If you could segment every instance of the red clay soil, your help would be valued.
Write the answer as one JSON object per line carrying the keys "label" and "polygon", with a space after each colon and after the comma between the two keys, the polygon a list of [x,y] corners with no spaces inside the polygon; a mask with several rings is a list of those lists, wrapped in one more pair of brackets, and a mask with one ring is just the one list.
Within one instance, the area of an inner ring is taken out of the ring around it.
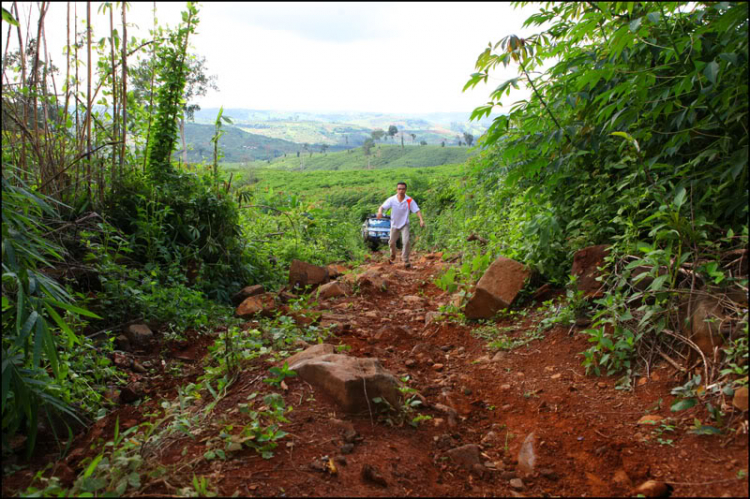
{"label": "red clay soil", "polygon": [[[338,317],[344,327],[329,343],[349,346],[348,355],[377,357],[398,378],[409,376],[408,385],[418,391],[427,403],[416,411],[433,418],[416,427],[392,417],[392,426],[374,414],[344,415],[326,394],[297,378],[286,378],[285,402],[294,407],[282,429],[288,432],[271,459],[264,459],[249,448],[232,454],[227,461],[203,459],[207,441],[229,422],[242,422],[248,418],[235,409],[253,392],[264,394],[280,390],[262,382],[270,364],[261,360],[246,368],[217,407],[199,435],[174,438],[160,449],[156,459],[170,470],[164,478],[143,478],[135,496],[177,495],[179,488],[190,485],[193,475],[205,477],[218,495],[267,496],[628,496],[650,479],[670,485],[673,496],[748,496],[748,458],[747,415],[725,405],[725,426],[721,435],[697,435],[689,432],[695,418],[710,421],[703,404],[671,414],[672,389],[686,380],[666,363],[652,365],[649,378],[634,382],[634,391],[615,390],[616,378],[585,376],[580,353],[589,347],[587,336],[558,326],[546,332],[543,338],[495,357],[485,341],[470,334],[475,326],[440,320],[425,326],[425,315],[449,300],[431,281],[445,264],[431,255],[417,256],[411,269],[374,260],[366,267],[379,269],[391,284],[386,291],[374,291],[322,301],[316,309]],[[192,372],[176,381],[148,382],[153,400],[137,407],[124,404],[77,438],[68,457],[58,463],[56,472],[69,486],[81,468],[80,460],[99,451],[89,446],[99,438],[110,438],[117,417],[128,426],[141,422],[159,403],[156,396],[173,397],[175,385],[184,385],[200,373],[200,362],[186,362],[204,353],[208,342],[192,342],[186,354],[172,348],[161,368],[169,367],[177,356]],[[35,470],[58,459],[56,453],[37,458],[32,469],[20,471],[3,480],[3,496],[23,492]],[[544,318],[532,302],[521,325],[507,318],[496,321],[499,328],[514,328],[509,337],[520,337]],[[448,451],[471,443],[480,446],[479,463],[463,465],[448,457]],[[523,441],[532,441],[536,460],[532,470],[518,464]],[[664,417],[655,425],[637,424],[647,414]],[[426,355],[411,354],[417,343]],[[333,461],[336,472],[323,465]]]}

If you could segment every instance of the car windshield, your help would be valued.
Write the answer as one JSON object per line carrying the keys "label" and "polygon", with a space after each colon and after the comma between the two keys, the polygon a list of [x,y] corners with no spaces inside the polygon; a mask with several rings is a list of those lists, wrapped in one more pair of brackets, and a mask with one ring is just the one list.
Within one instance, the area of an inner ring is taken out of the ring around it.
{"label": "car windshield", "polygon": [[390,220],[388,219],[369,219],[368,222],[368,226],[372,228],[390,228]]}

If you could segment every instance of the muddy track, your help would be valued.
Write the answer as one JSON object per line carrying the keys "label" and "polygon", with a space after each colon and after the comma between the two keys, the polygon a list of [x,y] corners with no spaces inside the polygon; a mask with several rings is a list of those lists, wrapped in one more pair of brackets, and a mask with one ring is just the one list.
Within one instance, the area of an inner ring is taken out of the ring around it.
{"label": "muddy track", "polygon": [[[247,368],[213,412],[211,420],[199,436],[177,438],[159,450],[158,460],[170,468],[165,480],[144,480],[140,495],[175,494],[178,488],[190,484],[193,474],[206,477],[220,495],[297,496],[630,496],[642,484],[651,479],[669,484],[675,496],[747,496],[747,433],[728,431],[719,436],[694,435],[689,430],[695,418],[707,421],[705,409],[699,406],[674,414],[669,409],[674,397],[669,393],[679,379],[668,363],[651,365],[650,378],[635,380],[633,391],[615,390],[616,378],[584,376],[580,353],[588,347],[586,336],[559,327],[546,331],[542,337],[514,350],[498,353],[487,348],[487,342],[470,334],[473,326],[442,320],[426,323],[425,316],[450,300],[431,280],[445,264],[433,255],[415,255],[413,268],[387,264],[377,253],[366,269],[374,269],[389,282],[387,290],[363,290],[351,296],[321,301],[317,307],[323,322],[340,324],[339,333],[328,340],[352,356],[380,358],[382,365],[416,391],[424,403],[402,417],[397,414],[387,418],[376,411],[357,415],[343,414],[325,393],[296,378],[288,378],[284,399],[294,407],[282,429],[289,433],[269,460],[248,449],[233,453],[229,460],[203,460],[207,438],[227,423],[243,421],[236,408],[250,393],[274,391],[262,378],[270,364],[258,361],[257,369]],[[534,302],[524,311],[496,323],[512,339],[535,329],[542,316]],[[107,434],[117,412],[139,412],[125,406],[100,422],[92,431]],[[735,414],[729,430],[739,428],[746,415]],[[426,416],[416,428],[408,422],[418,415]],[[657,423],[653,425],[638,423],[646,414]],[[470,444],[479,446],[480,456],[471,454]],[[90,436],[77,439],[79,444],[93,441]],[[75,470],[75,459],[64,465]]]}

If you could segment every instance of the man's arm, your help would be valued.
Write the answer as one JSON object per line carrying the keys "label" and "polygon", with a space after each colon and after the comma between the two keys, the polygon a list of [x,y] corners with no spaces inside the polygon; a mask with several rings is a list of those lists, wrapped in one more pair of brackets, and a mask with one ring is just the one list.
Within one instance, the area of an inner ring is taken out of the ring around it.
{"label": "man's arm", "polygon": [[418,218],[419,216],[420,223],[420,227],[424,227],[425,225],[422,215],[421,210],[417,212]]}
{"label": "man's arm", "polygon": [[377,214],[377,218],[380,219],[382,218],[384,207],[386,207],[386,209],[390,209],[390,205],[386,206],[388,202],[388,200],[386,200],[386,202],[381,205],[378,210]]}

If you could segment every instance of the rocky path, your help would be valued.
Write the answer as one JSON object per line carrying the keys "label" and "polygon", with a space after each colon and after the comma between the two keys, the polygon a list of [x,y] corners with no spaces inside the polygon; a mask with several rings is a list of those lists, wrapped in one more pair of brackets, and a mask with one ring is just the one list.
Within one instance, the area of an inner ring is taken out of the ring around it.
{"label": "rocky path", "polygon": [[[593,496],[665,495],[688,496],[748,496],[747,414],[734,414],[735,421],[723,435],[697,435],[689,431],[695,420],[708,417],[700,406],[675,414],[670,412],[677,375],[668,364],[652,366],[650,377],[634,378],[634,391],[615,390],[615,378],[585,376],[580,354],[589,345],[585,336],[561,327],[534,334],[543,315],[536,303],[490,324],[510,341],[526,344],[509,350],[491,350],[482,335],[488,325],[466,325],[439,317],[438,309],[451,299],[431,282],[445,264],[435,255],[417,255],[412,269],[386,263],[377,253],[368,265],[339,279],[354,284],[345,295],[319,299],[315,308],[320,314],[320,323],[337,331],[320,349],[326,354],[360,360],[377,358],[385,373],[397,378],[406,406],[387,413],[379,403],[347,408],[336,388],[307,375],[285,379],[281,389],[262,382],[269,364],[259,360],[256,367],[247,368],[214,409],[209,423],[159,449],[158,460],[169,469],[166,479],[145,480],[137,495],[176,494],[179,485],[189,484],[193,475],[205,477],[219,495],[296,496]],[[202,458],[221,428],[248,420],[238,408],[253,394],[281,393],[287,405],[294,406],[281,428],[288,433],[268,460],[249,448],[234,453],[226,460]],[[119,418],[142,420],[130,406],[119,409]],[[99,423],[99,433],[111,431],[113,415]],[[65,465],[75,469],[75,458]]]}

